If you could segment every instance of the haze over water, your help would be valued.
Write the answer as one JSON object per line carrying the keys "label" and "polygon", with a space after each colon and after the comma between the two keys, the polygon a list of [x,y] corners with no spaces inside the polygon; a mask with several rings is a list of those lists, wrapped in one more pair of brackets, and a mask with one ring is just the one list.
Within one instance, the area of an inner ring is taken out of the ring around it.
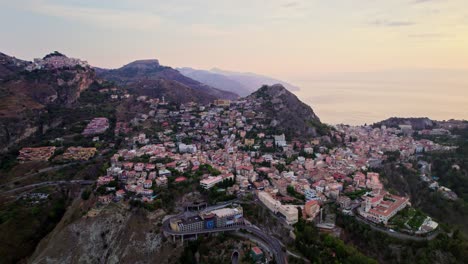
{"label": "haze over water", "polygon": [[365,73],[333,75],[293,81],[302,89],[295,93],[301,100],[310,105],[323,122],[331,124],[345,123],[353,125],[370,124],[393,116],[402,117],[428,117],[436,120],[459,119],[468,119],[468,73],[463,71],[445,71],[423,70],[421,71],[408,71],[404,74],[398,72]]}

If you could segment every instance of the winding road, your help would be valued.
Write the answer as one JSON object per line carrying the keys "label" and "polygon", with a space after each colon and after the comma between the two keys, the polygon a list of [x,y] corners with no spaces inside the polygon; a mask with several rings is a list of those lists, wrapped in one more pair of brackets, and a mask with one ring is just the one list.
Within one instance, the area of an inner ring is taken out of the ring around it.
{"label": "winding road", "polygon": [[24,186],[13,189],[6,191],[1,192],[2,195],[14,193],[19,191],[23,191],[31,189],[39,188],[39,187],[55,185],[68,184],[76,184],[87,185],[91,185],[96,181],[90,180],[72,180],[68,181],[52,181],[42,182],[34,184]]}
{"label": "winding road", "polygon": [[287,264],[287,260],[286,255],[281,244],[277,239],[266,234],[256,227],[247,225],[235,225],[227,227],[218,228],[212,229],[207,229],[196,231],[191,231],[181,232],[173,231],[170,227],[170,221],[175,218],[180,217],[180,215],[176,215],[167,219],[163,222],[163,230],[166,235],[180,236],[189,235],[195,235],[213,233],[232,231],[237,231],[244,230],[250,233],[259,238],[269,247],[275,258],[277,264]]}

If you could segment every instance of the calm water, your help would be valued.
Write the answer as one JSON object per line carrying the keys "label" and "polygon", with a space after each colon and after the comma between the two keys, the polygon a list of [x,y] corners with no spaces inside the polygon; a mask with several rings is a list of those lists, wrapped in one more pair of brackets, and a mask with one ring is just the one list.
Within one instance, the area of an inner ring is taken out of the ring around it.
{"label": "calm water", "polygon": [[295,93],[302,101],[310,105],[323,122],[331,124],[343,123],[356,125],[376,122],[393,116],[404,117],[427,117],[438,120],[453,119],[468,119],[468,74],[466,78],[450,79],[442,79],[437,78],[433,80],[429,77],[424,80],[416,80],[397,82],[387,82],[376,80],[357,80],[352,78],[348,80],[328,80],[294,81],[302,89]]}

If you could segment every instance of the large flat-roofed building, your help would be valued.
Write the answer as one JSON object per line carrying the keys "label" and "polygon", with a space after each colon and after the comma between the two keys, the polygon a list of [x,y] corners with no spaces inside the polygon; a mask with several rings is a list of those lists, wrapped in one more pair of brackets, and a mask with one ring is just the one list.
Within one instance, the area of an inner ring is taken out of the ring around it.
{"label": "large flat-roofed building", "polygon": [[218,100],[214,100],[214,105],[224,107],[229,107],[231,103],[231,101],[230,100],[222,99],[216,99]]}
{"label": "large flat-roofed building", "polygon": [[257,194],[260,200],[266,207],[274,213],[279,213],[284,216],[287,223],[289,224],[293,224],[297,222],[298,220],[298,210],[296,205],[285,205],[281,204],[281,202],[275,199],[267,192],[263,191],[259,191]]}
{"label": "large flat-roofed building", "polygon": [[198,215],[194,216],[180,219],[175,219],[170,222],[171,228],[173,230],[178,232],[199,231],[203,230],[204,228],[204,220],[199,216]]}
{"label": "large flat-roofed building", "polygon": [[409,201],[409,197],[402,197],[394,195],[379,195],[374,197],[366,196],[361,206],[358,211],[365,218],[374,222],[379,223],[387,224],[388,220],[398,213],[397,212],[403,209],[408,205]]}
{"label": "large flat-roofed building", "polygon": [[282,203],[272,197],[268,192],[261,191],[257,194],[258,196],[260,201],[270,210],[274,213],[277,213],[281,204]]}
{"label": "large flat-roofed building", "polygon": [[210,177],[204,179],[200,181],[200,186],[205,189],[209,189],[213,187],[218,183],[222,182],[222,180],[223,180],[221,176],[215,176],[217,177],[212,176],[208,176]]}
{"label": "large flat-roofed building", "polygon": [[234,204],[229,207],[222,208],[210,211],[204,211],[197,215],[190,216],[184,215],[183,217],[179,218],[172,219],[170,222],[170,226],[173,231],[180,232],[190,232],[206,230],[227,227],[235,225],[244,225],[243,212],[243,208],[239,205]]}
{"label": "large flat-roofed building", "polygon": [[281,205],[279,209],[279,213],[286,217],[285,218],[285,219],[288,224],[294,224],[298,222],[298,206],[294,205]]}
{"label": "large flat-roofed building", "polygon": [[211,211],[210,213],[215,215],[216,217],[216,227],[220,228],[221,227],[231,226],[231,225],[243,223],[243,211],[242,207],[238,206],[239,207],[229,208],[224,208]]}

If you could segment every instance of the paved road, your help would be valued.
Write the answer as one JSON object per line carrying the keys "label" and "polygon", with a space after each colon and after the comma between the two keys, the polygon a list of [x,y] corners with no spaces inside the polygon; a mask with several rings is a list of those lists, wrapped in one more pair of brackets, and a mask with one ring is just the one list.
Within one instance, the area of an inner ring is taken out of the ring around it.
{"label": "paved road", "polygon": [[1,185],[0,184],[0,188],[2,188],[15,182],[21,181],[28,178],[39,175],[39,174],[50,171],[57,170],[73,165],[81,163],[79,162],[73,162],[71,163],[70,163],[59,165],[48,167],[40,169],[36,172],[31,173],[27,173],[20,177],[17,177]]}
{"label": "paved road", "polygon": [[91,185],[96,181],[90,180],[72,180],[68,181],[51,181],[38,183],[24,186],[13,189],[0,193],[1,194],[8,194],[26,190],[33,189],[45,186],[57,185],[64,184],[76,184],[87,185]]}
{"label": "paved road", "polygon": [[282,246],[276,238],[269,236],[256,227],[244,225],[235,225],[227,227],[220,228],[195,231],[179,232],[173,231],[170,227],[170,220],[179,216],[180,215],[166,219],[163,223],[163,227],[164,233],[171,235],[178,235],[176,236],[185,235],[194,235],[212,233],[223,232],[244,230],[254,235],[259,238],[266,243],[275,257],[276,262],[279,264],[287,264],[287,259]]}

